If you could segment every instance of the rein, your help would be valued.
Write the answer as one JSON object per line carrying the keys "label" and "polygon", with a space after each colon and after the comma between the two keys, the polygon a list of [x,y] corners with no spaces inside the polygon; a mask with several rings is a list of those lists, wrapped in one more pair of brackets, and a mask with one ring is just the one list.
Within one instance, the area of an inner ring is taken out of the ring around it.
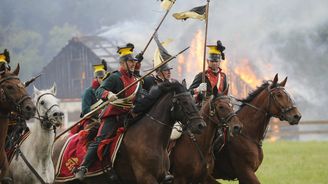
{"label": "rein", "polygon": [[49,184],[47,183],[46,183],[38,173],[29,162],[23,153],[20,149],[20,146],[18,146],[15,151],[16,153],[16,159],[18,156],[22,156],[21,157],[25,163],[32,172],[42,184]]}
{"label": "rein", "polygon": [[[47,129],[51,126],[53,126],[53,129],[56,137],[56,127],[53,122],[49,119],[48,114],[48,112],[54,107],[58,107],[59,109],[59,105],[57,104],[53,104],[50,108],[49,107],[46,111],[44,116],[41,116],[39,111],[39,102],[41,98],[42,97],[46,95],[50,95],[55,97],[55,95],[51,93],[45,93],[43,94],[38,97],[36,102],[37,112],[38,117],[34,117],[34,118],[39,120],[41,123],[42,128]],[[41,103],[43,102],[40,103],[42,105]]]}
{"label": "rein", "polygon": [[[20,114],[22,114],[22,110],[21,105],[25,100],[30,99],[31,99],[28,95],[24,95],[16,102],[8,93],[8,92],[1,87],[0,88],[1,97],[0,99],[3,103],[7,103],[11,105],[15,111],[16,111]],[[19,77],[15,76],[8,76],[1,79],[0,80],[0,85],[4,82],[8,81],[9,80],[19,80]],[[21,84],[22,86],[24,85],[22,84]]]}
{"label": "rein", "polygon": [[[235,98],[235,99],[252,108],[256,110],[257,111],[261,112],[265,115],[264,120],[271,117],[276,117],[280,119],[281,119],[286,116],[287,113],[293,109],[296,108],[294,105],[293,101],[291,99],[290,95],[285,91],[284,87],[279,86],[272,89],[270,89],[270,84],[267,89],[269,93],[269,99],[268,104],[266,108],[268,110],[259,109],[261,108],[257,107],[256,106],[246,102],[242,102],[241,100]],[[289,106],[285,108],[281,105],[273,94],[274,91],[278,89],[282,89],[284,93],[288,96],[289,101],[291,101],[292,102],[292,106]],[[264,132],[262,136],[259,141],[253,139],[247,135],[243,133],[240,134],[243,136],[249,139],[253,142],[260,147],[262,147],[262,143],[264,139],[266,136],[268,130],[268,126],[266,125],[265,124],[263,128]],[[270,113],[269,109],[272,101],[275,103],[272,103],[280,109],[279,115],[275,115],[271,113]]]}

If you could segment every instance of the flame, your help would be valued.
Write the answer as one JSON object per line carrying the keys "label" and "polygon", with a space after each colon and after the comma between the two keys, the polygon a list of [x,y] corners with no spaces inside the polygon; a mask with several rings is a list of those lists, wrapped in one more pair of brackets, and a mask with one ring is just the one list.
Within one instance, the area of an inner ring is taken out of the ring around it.
{"label": "flame", "polygon": [[252,70],[252,69],[249,64],[249,60],[248,59],[244,59],[242,60],[241,60],[239,65],[234,69],[235,73],[240,76],[240,78],[246,82],[249,85],[254,88],[261,83],[261,81]]}
{"label": "flame", "polygon": [[[256,75],[251,66],[248,59],[243,59],[239,61],[238,60],[232,61],[228,60],[226,56],[225,60],[221,62],[221,67],[224,73],[226,73],[230,87],[230,93],[235,96],[241,98],[247,96],[248,92],[256,87],[261,82],[261,78]],[[190,53],[182,54],[178,57],[178,70],[177,70],[179,78],[185,78],[188,84],[190,85],[194,78],[196,74],[197,74],[203,70],[204,48],[204,35],[202,30],[198,30],[195,35],[191,42],[191,46],[189,52]],[[232,68],[231,62],[238,63],[236,68]]]}

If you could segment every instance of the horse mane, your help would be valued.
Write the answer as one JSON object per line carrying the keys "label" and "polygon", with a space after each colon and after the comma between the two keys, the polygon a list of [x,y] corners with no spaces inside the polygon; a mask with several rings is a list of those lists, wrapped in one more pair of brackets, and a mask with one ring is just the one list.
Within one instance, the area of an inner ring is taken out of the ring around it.
{"label": "horse mane", "polygon": [[149,92],[150,93],[144,92],[141,95],[145,96],[138,99],[137,100],[137,101],[133,111],[136,113],[143,113],[148,112],[151,108],[157,101],[158,99],[167,94],[172,92],[179,93],[186,92],[187,90],[184,86],[177,81],[172,82],[166,81],[168,82],[163,82],[158,85],[152,86],[152,87]]}
{"label": "horse mane", "polygon": [[255,90],[251,91],[247,97],[243,99],[237,101],[239,101],[243,104],[239,107],[242,107],[246,104],[244,103],[249,103],[259,94],[270,85],[272,84],[272,81],[270,80],[266,80],[268,81],[263,81],[262,85],[257,87]]}

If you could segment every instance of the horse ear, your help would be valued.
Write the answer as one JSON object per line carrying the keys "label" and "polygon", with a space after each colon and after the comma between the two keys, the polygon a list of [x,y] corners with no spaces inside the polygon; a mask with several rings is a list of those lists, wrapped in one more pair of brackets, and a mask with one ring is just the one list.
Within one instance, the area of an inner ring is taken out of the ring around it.
{"label": "horse ear", "polygon": [[56,87],[56,84],[55,82],[50,90],[52,94],[53,93],[55,96],[57,91]]}
{"label": "horse ear", "polygon": [[181,83],[182,83],[182,84],[187,90],[187,86],[186,81],[184,78]]}
{"label": "horse ear", "polygon": [[278,79],[278,73],[277,73],[274,78],[270,87],[273,88],[277,85]]}
{"label": "horse ear", "polygon": [[20,69],[20,65],[18,63],[17,66],[13,73],[18,76]]}
{"label": "horse ear", "polygon": [[288,77],[286,77],[280,84],[279,82],[279,86],[285,87]]}

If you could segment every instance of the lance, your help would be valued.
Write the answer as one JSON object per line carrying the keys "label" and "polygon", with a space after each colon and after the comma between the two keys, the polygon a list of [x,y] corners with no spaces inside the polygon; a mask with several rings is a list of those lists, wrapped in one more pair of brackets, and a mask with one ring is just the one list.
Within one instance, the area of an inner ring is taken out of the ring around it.
{"label": "lance", "polygon": [[[205,32],[204,45],[203,62],[203,68],[202,79],[202,83],[206,82],[205,81],[205,69],[206,61],[205,63],[206,59],[206,49],[207,41],[208,27],[209,11],[209,6],[210,0],[207,0],[206,10],[205,17],[206,18],[205,21]],[[204,100],[206,96],[206,92],[203,92],[203,97],[202,101],[204,104]]]}
{"label": "lance", "polygon": [[27,81],[23,83],[25,87],[27,87],[32,83],[43,74],[40,74]]}
{"label": "lance", "polygon": [[172,7],[175,2],[176,1],[171,1],[172,3],[164,15],[159,24],[156,28],[149,40],[145,47],[141,53],[143,55],[147,49],[151,42],[154,37],[154,36],[157,32],[162,24],[164,20],[167,16]]}
{"label": "lance", "polygon": [[[124,92],[131,87],[139,82],[159,68],[166,64],[175,58],[182,53],[189,49],[189,46],[187,47],[175,55],[170,57],[170,58],[160,64],[151,70],[143,76],[132,83],[116,94],[118,96]],[[56,136],[55,141],[60,137],[77,125],[86,119],[91,117],[93,115],[100,110],[104,108],[110,103],[109,101],[105,101],[97,107],[88,113],[82,118],[78,121],[62,132]]]}

